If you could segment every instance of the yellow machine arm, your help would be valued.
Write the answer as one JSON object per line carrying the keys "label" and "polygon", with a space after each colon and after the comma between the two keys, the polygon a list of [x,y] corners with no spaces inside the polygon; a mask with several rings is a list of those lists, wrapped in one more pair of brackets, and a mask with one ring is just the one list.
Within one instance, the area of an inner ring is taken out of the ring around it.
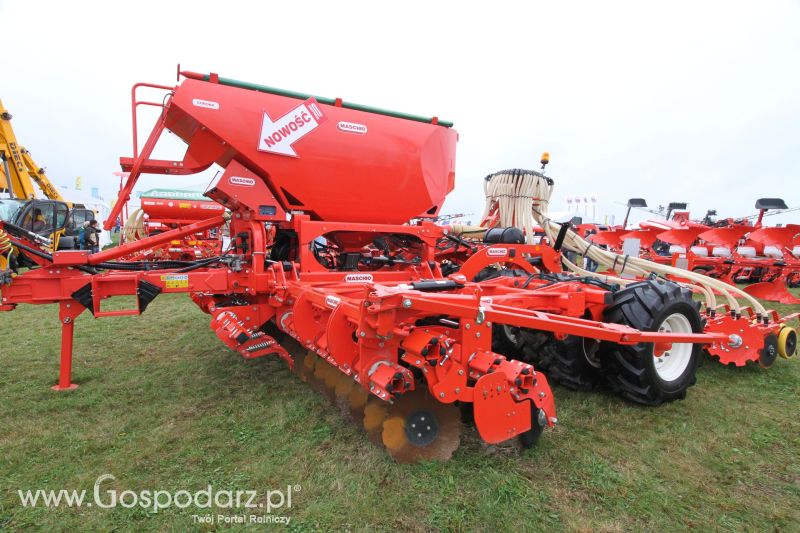
{"label": "yellow machine arm", "polygon": [[0,160],[0,192],[5,191],[17,198],[26,199],[36,198],[36,192],[33,185],[35,183],[46,197],[50,199],[63,201],[62,197],[55,186],[48,179],[44,170],[35,163],[27,150],[18,144],[10,121],[12,116],[4,107],[0,100]]}

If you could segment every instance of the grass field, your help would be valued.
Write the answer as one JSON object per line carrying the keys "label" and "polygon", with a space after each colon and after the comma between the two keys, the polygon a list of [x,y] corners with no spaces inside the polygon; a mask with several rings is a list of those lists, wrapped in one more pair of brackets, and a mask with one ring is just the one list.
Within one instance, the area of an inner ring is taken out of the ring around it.
{"label": "grass field", "polygon": [[546,433],[536,448],[525,452],[483,445],[473,430],[466,430],[463,443],[450,462],[405,466],[394,464],[384,452],[370,444],[362,432],[341,419],[337,410],[295,377],[275,358],[247,361],[223,347],[207,326],[208,319],[184,296],[159,296],[142,317],[93,320],[86,314],[77,319],[74,379],[81,387],[69,393],[49,390],[57,375],[58,349],[57,307],[24,307],[0,316],[0,480],[0,531],[204,531],[222,526],[195,523],[191,515],[205,514],[205,509],[174,507],[154,513],[138,508],[23,508],[16,490],[44,488],[92,489],[96,479],[107,472],[117,479],[103,482],[103,490],[203,490],[209,483],[216,489],[267,491],[297,485],[290,508],[277,513],[291,517],[288,531],[345,530],[564,531],[661,531],[692,530],[800,531],[800,418],[798,414],[800,362],[780,359],[768,372],[756,367],[729,369],[705,361],[686,400],[654,409],[640,408],[607,394],[578,393],[555,389],[560,426]]}

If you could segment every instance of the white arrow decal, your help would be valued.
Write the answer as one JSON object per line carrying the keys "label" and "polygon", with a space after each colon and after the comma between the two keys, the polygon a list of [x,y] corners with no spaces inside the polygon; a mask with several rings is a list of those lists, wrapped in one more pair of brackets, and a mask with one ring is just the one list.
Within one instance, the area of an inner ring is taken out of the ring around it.
{"label": "white arrow decal", "polygon": [[268,113],[264,111],[258,150],[277,154],[298,157],[292,146],[293,143],[312,131],[320,124],[328,120],[313,97],[307,100],[297,107],[273,122]]}

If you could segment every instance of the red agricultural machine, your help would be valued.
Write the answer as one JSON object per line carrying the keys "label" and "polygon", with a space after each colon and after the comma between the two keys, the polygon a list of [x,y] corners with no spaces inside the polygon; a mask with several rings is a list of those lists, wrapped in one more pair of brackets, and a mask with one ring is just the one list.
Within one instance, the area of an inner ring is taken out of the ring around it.
{"label": "red agricultural machine", "polygon": [[786,202],[777,198],[763,198],[756,201],[757,217],[754,223],[747,219],[729,219],[712,222],[708,214],[703,221],[690,220],[689,211],[678,211],[668,220],[650,220],[640,223],[638,229],[608,228],[597,231],[591,236],[592,242],[618,252],[622,251],[622,243],[627,239],[638,239],[642,257],[654,262],[673,265],[731,283],[750,283],[745,290],[750,294],[759,298],[789,304],[800,304],[800,300],[787,291],[786,287],[797,287],[800,283],[800,225],[769,227],[763,225],[763,219],[768,210],[787,210]]}
{"label": "red agricultural machine", "polygon": [[[152,189],[139,194],[141,206],[131,212],[123,228],[120,243],[132,242],[216,216],[223,216],[226,208],[196,192],[171,189]],[[165,260],[188,261],[218,256],[222,253],[223,231],[215,227],[176,239],[157,247],[150,247],[137,252],[125,259],[131,261],[142,261]]]}
{"label": "red agricultural machine", "polygon": [[[114,221],[141,174],[191,174],[217,163],[225,170],[205,194],[229,210],[231,245],[220,255],[190,262],[118,260],[224,224],[221,216],[210,218],[94,254],[80,251],[48,253],[22,229],[4,224],[0,252],[19,251],[39,266],[16,276],[0,261],[3,310],[10,311],[20,304],[59,304],[62,330],[60,390],[70,389],[74,320],[87,309],[94,317],[138,315],[161,293],[186,292],[210,318],[211,327],[222,342],[246,358],[277,355],[316,389],[327,394],[398,462],[449,458],[458,445],[463,423],[473,424],[484,441],[494,444],[518,437],[525,447],[536,442],[544,428],[557,422],[553,391],[535,359],[565,382],[601,378],[627,399],[652,406],[682,398],[693,383],[702,348],[734,365],[755,360],[768,367],[778,355],[792,356],[796,345],[796,331],[753,299],[746,308],[737,301],[741,294],[725,292],[726,303],[718,305],[710,286],[720,282],[697,275],[684,286],[656,276],[636,282],[622,276],[647,272],[649,263],[602,251],[546,217],[553,181],[537,171],[508,170],[487,177],[487,217],[493,225],[482,243],[431,222],[454,185],[456,132],[448,122],[271,88],[210,75],[182,72],[185,79],[176,86],[136,85],[133,110],[138,87],[162,88],[167,97],[155,103],[163,111],[140,153],[134,140],[134,157],[120,159],[124,171],[131,172],[106,226]],[[167,128],[189,146],[181,161],[151,160],[152,147]],[[561,256],[564,248],[579,251],[610,265],[614,275],[585,273]],[[107,298],[135,295],[135,305],[127,310],[107,309]],[[534,217],[552,246],[528,243]],[[693,299],[692,290],[706,297],[706,307]],[[467,248],[466,254],[448,249],[450,245]]]}

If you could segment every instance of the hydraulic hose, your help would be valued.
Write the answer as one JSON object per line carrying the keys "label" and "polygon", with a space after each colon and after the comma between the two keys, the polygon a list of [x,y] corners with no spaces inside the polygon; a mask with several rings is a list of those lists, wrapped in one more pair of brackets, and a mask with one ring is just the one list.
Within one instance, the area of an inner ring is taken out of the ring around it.
{"label": "hydraulic hose", "polygon": [[[766,310],[757,299],[740,289],[717,279],[667,265],[663,265],[639,258],[619,254],[603,249],[584,239],[569,228],[563,240],[563,248],[584,256],[605,267],[618,275],[600,274],[586,270],[563,257],[563,262],[569,270],[582,276],[596,278],[602,281],[625,285],[638,281],[618,276],[629,275],[639,278],[654,275],[662,277],[682,278],[689,281],[688,285],[703,296],[707,309],[714,309],[717,305],[715,291],[724,297],[734,312],[741,314],[741,305],[736,298],[742,298],[750,304],[758,316],[766,316]],[[505,227],[516,226],[525,232],[527,242],[533,243],[534,226],[540,226],[551,243],[555,243],[562,226],[548,217],[548,206],[554,186],[553,180],[536,171],[515,169],[499,172],[487,177],[484,183],[484,189],[486,200],[484,218],[496,210],[499,214],[499,224]]]}
{"label": "hydraulic hose", "polygon": [[[198,261],[177,261],[131,262],[105,262],[94,265],[94,267],[106,270],[139,271],[162,270],[181,269],[179,272],[187,271],[209,265],[221,259],[221,257],[208,258]],[[30,254],[35,255],[52,263],[53,259],[53,255],[19,243],[14,243],[14,246]],[[87,272],[94,273],[91,268],[84,265],[76,265],[75,268]],[[0,242],[2,242],[2,235],[0,235]]]}

